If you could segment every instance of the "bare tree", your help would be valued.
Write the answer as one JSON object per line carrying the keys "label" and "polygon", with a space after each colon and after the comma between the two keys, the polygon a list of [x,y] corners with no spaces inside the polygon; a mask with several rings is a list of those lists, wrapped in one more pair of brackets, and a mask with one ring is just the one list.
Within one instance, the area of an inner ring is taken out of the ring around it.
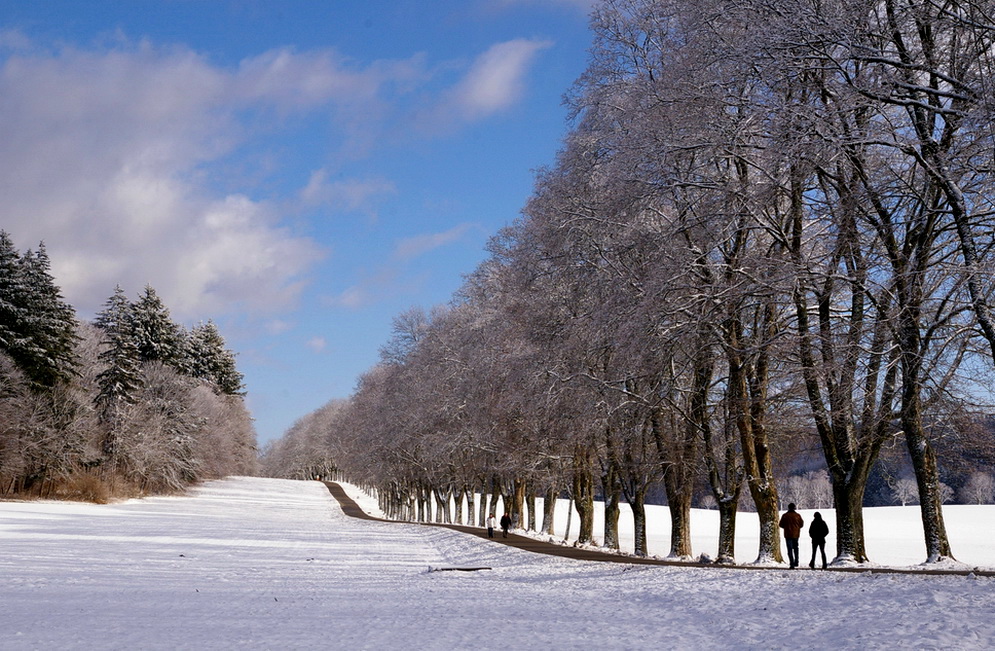
{"label": "bare tree", "polygon": [[961,489],[960,494],[962,501],[971,504],[990,504],[995,502],[995,480],[990,473],[982,472],[978,471],[971,474],[965,484]]}
{"label": "bare tree", "polygon": [[[345,409],[326,427],[335,464],[375,483],[400,517],[447,517],[448,502],[480,492],[480,520],[499,498],[523,526],[534,526],[536,494],[546,494],[545,530],[557,495],[568,491],[581,514],[581,542],[593,540],[593,501],[599,478],[606,507],[605,545],[617,546],[617,515],[623,495],[634,509],[638,552],[642,550],[642,504],[649,486],[662,480],[671,509],[673,557],[690,558],[690,500],[703,471],[721,512],[719,560],[732,559],[736,509],[744,485],[761,516],[759,560],[780,559],[774,453],[780,437],[819,436],[827,473],[790,481],[787,492],[824,507],[827,476],[836,510],[838,558],[866,562],[862,505],[869,474],[886,442],[904,437],[916,476],[929,562],[950,556],[940,506],[945,497],[933,443],[949,430],[947,415],[959,399],[959,370],[986,341],[995,353],[989,306],[993,216],[990,177],[992,95],[986,83],[993,32],[989,5],[979,0],[953,4],[883,0],[869,5],[832,0],[606,0],[593,12],[594,45],[588,69],[568,95],[575,123],[554,166],[541,172],[522,219],[492,240],[489,259],[473,274],[452,305],[428,314],[416,308],[397,318],[394,337]],[[802,405],[810,422],[794,423]]]}
{"label": "bare tree", "polygon": [[903,477],[896,480],[892,486],[892,490],[894,498],[901,506],[905,506],[910,503],[916,504],[919,498],[917,485],[915,480],[907,477]]}

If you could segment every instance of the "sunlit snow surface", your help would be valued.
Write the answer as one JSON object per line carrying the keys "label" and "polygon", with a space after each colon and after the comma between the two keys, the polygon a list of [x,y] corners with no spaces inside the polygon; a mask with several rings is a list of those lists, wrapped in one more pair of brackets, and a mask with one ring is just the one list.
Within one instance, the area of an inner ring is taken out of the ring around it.
{"label": "sunlit snow surface", "polygon": [[[106,506],[50,502],[0,502],[0,649],[499,649],[990,648],[995,645],[995,580],[989,578],[916,576],[650,567],[583,562],[524,552],[441,528],[363,521],[345,517],[322,483],[235,477],[207,484],[182,497],[144,499]],[[979,528],[990,541],[995,507],[980,507],[967,526]],[[490,566],[489,572],[428,572],[429,567]],[[915,539],[910,550],[892,549],[899,559],[915,554]],[[992,544],[977,553],[995,560]],[[981,557],[974,564],[995,565]]]}

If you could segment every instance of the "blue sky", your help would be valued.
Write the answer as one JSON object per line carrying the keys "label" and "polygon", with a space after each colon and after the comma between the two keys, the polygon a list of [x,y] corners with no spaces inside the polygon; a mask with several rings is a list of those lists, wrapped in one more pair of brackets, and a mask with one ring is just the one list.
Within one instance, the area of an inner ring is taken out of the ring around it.
{"label": "blue sky", "polygon": [[90,319],[119,283],[133,299],[147,283],[157,290],[181,324],[215,319],[239,360],[261,444],[280,436],[298,418],[330,400],[352,394],[358,376],[376,363],[393,317],[411,307],[444,303],[482,259],[487,239],[516,218],[531,192],[534,169],[551,164],[569,125],[561,97],[584,69],[590,40],[587,19],[593,0],[228,0],[0,1],[0,223],[21,250],[46,242],[57,281],[82,318]]}

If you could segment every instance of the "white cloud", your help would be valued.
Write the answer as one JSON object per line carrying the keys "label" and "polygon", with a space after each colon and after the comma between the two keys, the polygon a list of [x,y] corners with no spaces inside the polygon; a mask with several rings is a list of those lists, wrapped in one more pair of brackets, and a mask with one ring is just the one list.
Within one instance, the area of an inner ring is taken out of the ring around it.
{"label": "white cloud", "polygon": [[417,291],[429,279],[426,274],[412,274],[410,263],[418,258],[462,239],[476,225],[469,223],[465,223],[443,232],[424,234],[404,239],[398,242],[388,260],[374,269],[355,284],[349,287],[336,296],[326,299],[326,305],[354,310],[385,300],[390,299],[407,292]]}
{"label": "white cloud", "polygon": [[509,108],[521,100],[526,88],[526,77],[539,52],[552,46],[552,41],[517,39],[495,44],[473,61],[458,82],[443,93],[433,107],[417,116],[418,127],[426,132],[450,131],[463,125],[484,119]]}
{"label": "white cloud", "polygon": [[[69,301],[85,314],[94,312],[119,283],[131,294],[152,283],[180,319],[201,318],[236,309],[271,312],[295,303],[311,265],[323,255],[320,246],[282,226],[276,205],[230,190],[252,182],[232,177],[230,156],[259,128],[280,128],[279,115],[270,121],[264,111],[274,109],[281,115],[323,107],[374,123],[379,111],[378,88],[392,80],[406,83],[418,76],[418,61],[374,64],[365,69],[348,69],[329,52],[297,54],[283,49],[246,60],[236,71],[216,67],[186,48],[161,49],[142,43],[111,51],[18,52],[1,61],[0,74],[0,223],[22,249],[46,241],[57,280]],[[393,190],[390,182],[380,179],[332,182],[313,176],[305,194],[314,202],[340,202],[351,210],[365,209],[376,196]],[[3,42],[27,47],[27,42],[6,31]],[[219,173],[225,190],[216,188]]]}
{"label": "white cloud", "polygon": [[[284,48],[248,58],[234,68],[219,67],[186,47],[161,48],[147,42],[115,41],[117,49],[41,51],[17,32],[0,32],[0,48],[9,48],[0,62],[0,224],[22,249],[46,241],[56,278],[67,299],[86,317],[99,309],[118,283],[133,296],[147,283],[155,287],[179,319],[188,321],[243,311],[272,316],[294,306],[324,247],[292,230],[283,210],[324,207],[337,214],[363,214],[375,219],[380,201],[398,191],[391,180],[375,176],[335,176],[323,167],[305,179],[281,180],[280,187],[300,187],[294,196],[273,195],[268,182],[281,171],[280,159],[264,141],[299,116],[319,116],[330,128],[333,154],[361,155],[393,129],[411,127],[410,102],[425,100],[434,80],[423,55],[359,65],[327,50],[300,53]],[[506,109],[522,97],[526,74],[545,41],[517,40],[496,44],[467,66],[465,76],[436,97],[434,117],[452,128]],[[397,244],[392,264],[398,265],[463,236],[466,225],[441,233],[420,236]],[[337,300],[343,306],[366,303],[403,275],[387,267]],[[266,199],[252,196],[258,186],[269,193]]]}
{"label": "white cloud", "polygon": [[31,48],[33,44],[30,38],[18,29],[0,29],[0,48],[14,50],[27,50]]}
{"label": "white cloud", "polygon": [[329,306],[356,310],[376,302],[377,298],[384,296],[383,288],[388,287],[392,284],[393,277],[376,276],[378,277],[368,278],[358,284],[349,287],[336,296],[328,298],[326,302]]}
{"label": "white cloud", "polygon": [[585,12],[589,12],[600,0],[487,0],[488,3],[495,2],[497,6],[501,7],[514,6],[560,6],[576,8]]}
{"label": "white cloud", "polygon": [[524,89],[524,77],[537,52],[550,46],[552,42],[517,39],[492,46],[474,62],[464,78],[453,92],[453,98],[459,111],[469,120],[487,116],[507,108],[520,98]]}
{"label": "white cloud", "polygon": [[380,199],[396,192],[395,183],[383,178],[353,178],[329,180],[327,170],[320,169],[312,172],[307,185],[299,194],[305,206],[328,206],[343,211],[363,213],[372,217],[376,217],[376,205]]}
{"label": "white cloud", "polygon": [[264,324],[264,331],[270,335],[279,335],[291,330],[296,326],[292,323],[281,319],[272,319]]}
{"label": "white cloud", "polygon": [[323,352],[327,347],[327,340],[323,337],[317,336],[310,339],[306,342],[307,347],[313,352],[318,353]]}
{"label": "white cloud", "polygon": [[242,61],[238,71],[231,79],[230,96],[248,104],[258,103],[274,109],[281,115],[292,111],[328,105],[338,126],[338,132],[343,138],[342,151],[354,156],[364,156],[383,134],[383,124],[389,122],[395,108],[391,103],[429,79],[424,55],[418,54],[399,60],[378,60],[361,67],[331,50],[297,53],[288,48],[270,51]]}
{"label": "white cloud", "polygon": [[236,95],[248,102],[259,101],[272,104],[284,110],[321,105],[333,97],[343,102],[362,103],[375,101],[382,79],[380,75],[346,69],[332,51],[326,50],[302,53],[296,53],[288,48],[282,48],[243,60],[236,75],[232,78],[232,89]]}
{"label": "white cloud", "polygon": [[393,254],[393,259],[404,262],[415,258],[459,240],[472,228],[471,224],[465,223],[443,232],[426,234],[405,239],[398,243]]}

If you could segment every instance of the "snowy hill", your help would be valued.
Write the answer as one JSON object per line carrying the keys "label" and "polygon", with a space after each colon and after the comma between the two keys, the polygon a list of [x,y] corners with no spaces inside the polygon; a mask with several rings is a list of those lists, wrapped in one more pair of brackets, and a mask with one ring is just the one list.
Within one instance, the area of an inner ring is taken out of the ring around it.
{"label": "snowy hill", "polygon": [[[445,529],[347,519],[321,483],[235,477],[206,484],[184,497],[152,498],[105,506],[54,502],[0,502],[0,595],[0,648],[6,649],[292,649],[318,646],[337,649],[588,648],[835,648],[900,647],[989,648],[995,645],[995,579],[972,577],[937,577],[773,571],[760,572],[597,564],[526,553]],[[995,506],[974,508],[971,527],[989,533]],[[492,571],[428,572],[429,566],[492,566]],[[955,553],[959,534],[951,522]]]}

